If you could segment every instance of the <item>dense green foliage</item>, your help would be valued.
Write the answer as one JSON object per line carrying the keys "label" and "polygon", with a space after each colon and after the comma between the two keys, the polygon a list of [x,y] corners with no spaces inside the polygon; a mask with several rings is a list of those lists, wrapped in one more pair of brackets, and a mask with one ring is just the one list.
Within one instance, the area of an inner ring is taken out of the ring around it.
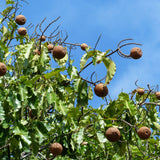
{"label": "dense green foliage", "polygon": [[[0,61],[6,64],[8,70],[5,76],[0,76],[0,159],[50,159],[54,157],[50,152],[49,147],[51,143],[56,142],[62,144],[63,148],[62,154],[54,158],[64,160],[68,159],[101,160],[105,159],[112,160],[118,160],[131,159],[135,160],[144,159],[144,160],[157,159],[160,155],[160,118],[158,115],[158,106],[160,103],[155,96],[155,91],[149,87],[145,90],[145,94],[141,96],[137,94],[136,90],[132,91],[131,94],[124,93],[120,93],[117,99],[106,104],[105,97],[102,101],[102,105],[96,109],[88,105],[88,101],[94,99],[93,94],[94,84],[88,82],[80,76],[76,66],[74,66],[68,54],[61,60],[55,60],[55,68],[51,67],[51,61],[54,61],[47,49],[48,41],[43,43],[36,37],[32,37],[27,34],[26,36],[19,36],[17,30],[19,27],[15,22],[16,9],[14,7],[16,2],[11,0],[6,0],[7,6],[1,13],[0,24]],[[97,62],[103,62],[107,70],[107,75],[104,83],[109,84],[113,77],[116,70],[116,64],[106,56],[111,51],[102,52],[95,50],[89,49],[82,57],[80,61],[80,67],[82,71],[89,57],[93,59],[93,65],[98,65]],[[110,142],[106,139],[105,134],[106,129],[113,126],[120,130],[121,134],[120,140],[116,142]],[[146,126],[151,129],[152,133],[150,138],[146,140],[141,140],[137,134],[137,129],[142,126]],[[41,54],[35,54],[36,48],[40,48]],[[55,41],[57,46],[60,41]]]}

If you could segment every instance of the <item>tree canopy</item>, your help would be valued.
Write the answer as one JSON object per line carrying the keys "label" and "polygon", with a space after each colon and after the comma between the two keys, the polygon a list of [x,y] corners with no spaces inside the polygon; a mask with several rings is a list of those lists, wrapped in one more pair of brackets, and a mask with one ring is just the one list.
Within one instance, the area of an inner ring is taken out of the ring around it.
{"label": "tree canopy", "polygon": [[[108,49],[104,52],[96,49],[99,38],[95,46],[91,47],[84,43],[83,44],[68,42],[67,39],[68,35],[62,36],[61,31],[59,26],[47,36],[46,33],[50,28],[60,17],[51,21],[48,25],[44,27],[44,20],[35,26],[30,25],[25,27],[25,20],[29,21],[25,15],[19,16],[19,7],[22,7],[24,1],[12,0],[6,0],[6,8],[1,12],[0,21],[0,120],[0,159],[4,160],[17,159],[22,159],[26,160],[35,159],[35,160],[42,159],[46,160],[55,159],[60,159],[65,160],[69,159],[100,160],[106,159],[111,160],[137,160],[141,159],[148,160],[155,160],[160,158],[160,119],[159,115],[160,97],[160,93],[156,88],[149,85],[143,87],[136,85],[135,89],[129,93],[120,92],[116,100],[109,98],[109,91],[107,87],[114,76],[116,69],[116,65],[111,58],[112,54],[118,53],[119,56],[126,58],[139,59],[142,55],[142,51],[138,46],[142,44],[129,42],[132,39],[126,39],[119,42],[118,47],[114,50]],[[93,81],[92,77],[94,73],[91,72],[90,79],[81,76],[81,74],[88,66],[93,65],[97,66],[99,63],[103,63],[106,69],[106,74],[104,78]],[[80,70],[78,70],[79,66],[74,66],[74,59],[70,55],[72,50],[81,47],[83,55],[80,61]],[[94,101],[94,95],[102,99],[102,103],[97,109],[88,104],[89,99]],[[120,49],[128,45],[136,45],[129,55],[123,53]],[[28,31],[35,27],[32,34],[28,34]],[[54,67],[50,65],[53,63]]]}

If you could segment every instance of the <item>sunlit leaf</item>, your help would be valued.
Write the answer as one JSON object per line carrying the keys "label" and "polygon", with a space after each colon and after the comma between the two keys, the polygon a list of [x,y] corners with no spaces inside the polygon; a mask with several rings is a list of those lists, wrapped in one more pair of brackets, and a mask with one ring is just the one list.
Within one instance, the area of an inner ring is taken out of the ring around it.
{"label": "sunlit leaf", "polygon": [[160,124],[156,122],[153,122],[154,126],[160,131]]}
{"label": "sunlit leaf", "polygon": [[131,101],[125,101],[125,104],[127,108],[128,108],[131,115],[134,116],[136,113],[136,108],[135,104]]}
{"label": "sunlit leaf", "polygon": [[81,144],[83,140],[84,131],[84,128],[82,128],[77,132],[76,136],[77,142],[79,144]]}
{"label": "sunlit leaf", "polygon": [[60,101],[56,104],[55,108],[64,115],[66,115],[68,111],[68,109],[66,105],[64,105],[66,104],[61,101]]}
{"label": "sunlit leaf", "polygon": [[31,143],[30,138],[29,137],[25,135],[21,135],[21,137],[29,146]]}
{"label": "sunlit leaf", "polygon": [[5,118],[4,119],[5,113],[2,106],[1,102],[0,101],[0,121],[1,119],[3,121]]}
{"label": "sunlit leaf", "polygon": [[90,101],[93,97],[93,92],[91,87],[89,85],[88,94],[88,99],[90,99]]}
{"label": "sunlit leaf", "polygon": [[47,98],[49,104],[52,104],[55,100],[56,102],[57,96],[55,92],[54,94],[53,88],[50,87],[47,92],[46,94],[46,98]]}
{"label": "sunlit leaf", "polygon": [[70,66],[67,71],[68,71],[69,74],[71,79],[72,80],[78,77],[78,72],[76,67],[74,66]]}
{"label": "sunlit leaf", "polygon": [[61,67],[63,68],[57,68],[52,71],[49,73],[44,74],[44,76],[47,80],[48,79],[57,74],[64,71],[65,69],[65,67]]}
{"label": "sunlit leaf", "polygon": [[16,3],[12,0],[6,0],[6,4],[13,4]]}
{"label": "sunlit leaf", "polygon": [[116,71],[116,66],[114,62],[108,58],[103,58],[103,62],[105,66],[107,69],[107,74],[105,82],[105,85],[109,84],[113,77]]}
{"label": "sunlit leaf", "polygon": [[105,136],[103,135],[105,134],[98,131],[96,134],[97,134],[97,137],[100,143],[105,143],[107,140]]}
{"label": "sunlit leaf", "polygon": [[25,101],[23,100],[27,99],[27,89],[23,84],[19,84],[19,93],[21,97],[21,101]]}
{"label": "sunlit leaf", "polygon": [[80,68],[82,69],[85,65],[88,59],[87,54],[86,52],[82,57],[80,61]]}

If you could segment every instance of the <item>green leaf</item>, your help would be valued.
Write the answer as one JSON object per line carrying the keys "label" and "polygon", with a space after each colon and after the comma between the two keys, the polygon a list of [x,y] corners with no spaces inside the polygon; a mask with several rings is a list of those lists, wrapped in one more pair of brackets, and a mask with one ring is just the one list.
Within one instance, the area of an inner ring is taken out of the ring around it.
{"label": "green leaf", "polygon": [[68,109],[65,103],[60,100],[61,101],[57,102],[55,108],[64,115],[66,115],[68,113]]}
{"label": "green leaf", "polygon": [[18,101],[17,94],[15,91],[12,91],[10,90],[7,100],[9,103],[9,105],[13,106],[15,109],[15,110],[19,110],[17,109],[21,108],[21,103],[19,99]]}
{"label": "green leaf", "polygon": [[57,96],[55,92],[54,94],[53,88],[50,86],[48,89],[46,96],[49,104],[51,104],[55,101],[57,100]]}
{"label": "green leaf", "polygon": [[2,30],[3,35],[5,35],[7,33],[8,29],[4,26],[3,25]]}
{"label": "green leaf", "polygon": [[5,113],[3,109],[1,101],[0,104],[0,119],[2,122],[5,118],[4,119]]}
{"label": "green leaf", "polygon": [[91,87],[89,85],[88,94],[88,99],[91,99],[89,100],[93,99],[93,92]]}
{"label": "green leaf", "polygon": [[46,127],[43,122],[39,121],[37,121],[37,124],[36,122],[38,130],[44,135],[47,135],[48,131]]}
{"label": "green leaf", "polygon": [[46,96],[49,104],[52,104],[56,99],[56,94],[54,93],[47,93]]}
{"label": "green leaf", "polygon": [[71,80],[72,80],[78,77],[78,72],[76,67],[74,66],[72,66],[70,65],[67,71],[68,71],[68,73],[70,76]]}
{"label": "green leaf", "polygon": [[81,59],[80,62],[80,67],[82,70],[85,65],[87,61],[90,57],[98,55],[97,54],[97,53],[101,52],[97,50],[93,50],[91,51],[90,51],[84,54]]}
{"label": "green leaf", "polygon": [[[32,148],[32,152],[36,155],[37,155],[39,148],[39,143],[36,141],[38,140],[32,137],[32,145],[31,143]],[[40,140],[43,138],[39,135],[39,131],[36,132],[37,136],[41,139]],[[35,155],[34,157],[30,157],[31,160],[33,160],[35,159],[38,160],[35,158]],[[37,132],[38,132],[38,133],[37,134]]]}
{"label": "green leaf", "polygon": [[121,92],[118,96],[118,100],[122,101],[125,100],[123,101],[128,101],[129,99],[129,95],[127,93]]}
{"label": "green leaf", "polygon": [[83,142],[84,128],[82,128],[77,132],[76,137],[77,143],[80,144]]}
{"label": "green leaf", "polygon": [[29,41],[31,42],[26,45],[26,50],[25,57],[27,60],[32,52],[31,51],[33,47],[34,43],[34,41]]}
{"label": "green leaf", "polygon": [[103,58],[103,62],[105,66],[107,69],[107,74],[105,82],[105,85],[109,84],[113,77],[116,71],[116,66],[114,62],[108,58],[104,57],[106,58]]}
{"label": "green leaf", "polygon": [[47,91],[45,91],[41,93],[41,97],[40,101],[38,105],[38,109],[39,108],[43,107],[43,104],[45,100]]}
{"label": "green leaf", "polygon": [[25,127],[20,124],[19,125],[15,127],[13,131],[14,135],[19,135],[29,146],[31,144],[30,137],[29,138],[28,133],[29,132],[25,131]]}
{"label": "green leaf", "polygon": [[34,41],[30,41],[29,43],[21,45],[19,45],[14,48],[18,49],[16,50],[20,52],[20,54],[18,58],[19,59],[24,59],[22,60],[27,59],[29,58],[31,53],[32,53],[32,49],[34,46],[35,41],[34,43]]}
{"label": "green leaf", "polygon": [[153,122],[154,126],[160,131],[160,124],[156,122]]}
{"label": "green leaf", "polygon": [[[1,15],[5,17],[11,10],[11,9],[14,7],[10,6],[6,8],[1,12]],[[6,1],[11,1],[12,0],[8,0]],[[8,2],[8,3],[9,3],[10,2]]]}
{"label": "green leaf", "polygon": [[16,3],[12,0],[6,0],[6,2],[7,6],[8,4],[12,4]]}
{"label": "green leaf", "polygon": [[74,83],[74,88],[75,92],[78,92],[79,87],[82,80],[80,79],[82,78],[77,78],[79,79],[75,79],[73,83]]}
{"label": "green leaf", "polygon": [[21,97],[21,101],[23,101],[28,98],[27,95],[28,92],[27,91],[26,85],[25,87],[23,84],[19,83],[19,93]]}
{"label": "green leaf", "polygon": [[78,84],[78,92],[77,103],[80,105],[84,105],[84,106],[88,104],[88,92],[87,94],[88,86],[86,81],[84,81],[80,80]]}
{"label": "green leaf", "polygon": [[43,44],[41,48],[40,61],[40,67],[42,65],[43,66],[47,63],[49,63],[49,60],[50,58],[48,54],[48,50]]}
{"label": "green leaf", "polygon": [[27,135],[27,132],[23,129],[22,129],[18,126],[17,125],[14,129],[13,133],[16,135]]}
{"label": "green leaf", "polygon": [[126,108],[129,109],[130,114],[133,116],[136,114],[136,108],[135,104],[131,101],[125,101]]}
{"label": "green leaf", "polygon": [[29,146],[31,144],[31,140],[30,140],[29,136],[25,135],[21,135],[21,137]]}
{"label": "green leaf", "polygon": [[9,32],[7,28],[4,26],[3,25],[2,30],[3,36],[1,38],[2,43],[6,43],[6,40],[8,40],[8,36]]}
{"label": "green leaf", "polygon": [[103,135],[105,134],[98,131],[96,134],[97,134],[98,141],[101,143],[105,143],[107,140],[105,136]]}
{"label": "green leaf", "polygon": [[92,50],[88,52],[87,53],[87,58],[89,58],[96,55],[98,53],[102,53],[100,51],[96,50]]}
{"label": "green leaf", "polygon": [[59,74],[61,72],[65,71],[66,68],[64,67],[60,68],[57,68],[52,71],[49,73],[44,74],[44,77],[47,79],[49,79],[55,75]]}
{"label": "green leaf", "polygon": [[88,59],[87,54],[86,52],[82,57],[80,61],[80,68],[82,69],[85,65]]}
{"label": "green leaf", "polygon": [[116,109],[115,105],[116,107],[116,101],[111,101],[113,102],[110,102],[106,109],[106,113],[105,111],[106,115],[108,115],[110,117],[114,117],[116,113],[115,107]]}
{"label": "green leaf", "polygon": [[103,60],[104,58],[105,60],[105,57],[110,50],[105,51],[107,52],[103,52],[97,51],[97,54],[95,58],[96,63],[98,63],[98,64],[102,62]]}
{"label": "green leaf", "polygon": [[32,87],[35,82],[40,78],[40,75],[35,75],[35,76],[31,78],[33,79],[25,80],[24,83],[25,84],[30,87]]}

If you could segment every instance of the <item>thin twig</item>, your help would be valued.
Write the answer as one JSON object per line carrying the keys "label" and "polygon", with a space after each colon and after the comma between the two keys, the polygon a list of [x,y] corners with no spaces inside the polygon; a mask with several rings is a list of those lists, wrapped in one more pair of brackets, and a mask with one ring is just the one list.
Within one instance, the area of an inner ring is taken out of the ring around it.
{"label": "thin twig", "polygon": [[39,26],[39,28],[43,36],[42,25],[46,19],[46,16],[41,22]]}
{"label": "thin twig", "polygon": [[[61,16],[58,17],[47,25],[48,26],[44,29],[43,33],[41,29],[42,35],[43,35],[49,27],[49,26],[57,21],[60,17]],[[43,21],[40,25],[40,29],[41,27],[42,23],[45,21]],[[45,20],[47,18],[43,19]]]}
{"label": "thin twig", "polygon": [[[108,54],[104,57],[109,57],[110,56],[114,53],[118,52],[120,49],[121,48],[128,45],[141,45],[143,44],[135,43],[127,43],[120,46],[119,46],[121,42],[128,40],[133,40],[131,39],[125,39],[121,41],[118,43],[118,48],[110,53],[111,54]],[[79,74],[86,68],[94,62],[92,61],[90,62],[83,67],[78,73]],[[128,57],[128,55],[125,56]],[[124,53],[124,55],[125,55],[125,54]]]}
{"label": "thin twig", "polygon": [[132,159],[131,154],[130,145],[129,147],[129,142],[127,140],[127,146],[129,159],[130,160]]}

